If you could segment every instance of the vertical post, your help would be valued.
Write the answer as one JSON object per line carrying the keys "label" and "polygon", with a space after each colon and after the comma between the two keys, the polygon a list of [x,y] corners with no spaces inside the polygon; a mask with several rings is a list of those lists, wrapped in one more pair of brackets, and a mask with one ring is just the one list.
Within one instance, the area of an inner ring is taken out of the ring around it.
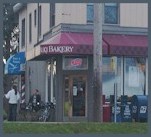
{"label": "vertical post", "polygon": [[117,83],[114,83],[114,123],[116,123],[117,119]]}
{"label": "vertical post", "polygon": [[146,76],[145,74],[145,92],[146,90],[145,94],[148,95],[148,58],[146,58],[146,62],[145,71]]}
{"label": "vertical post", "polygon": [[97,122],[103,122],[103,109],[102,92],[102,4],[100,3],[94,3],[94,29],[93,34],[94,42],[93,55],[93,59],[94,79],[94,120]]}
{"label": "vertical post", "polygon": [[122,74],[123,78],[123,97],[125,93],[124,94],[125,90],[125,69],[126,71],[125,66],[125,62],[124,55],[122,59],[123,61],[123,67],[122,72],[123,70],[123,76]]}
{"label": "vertical post", "polygon": [[114,89],[114,121],[116,124],[117,120],[117,77],[118,71],[117,58],[116,56],[113,57],[114,61],[114,65],[115,69],[114,67],[115,72],[115,76]]}
{"label": "vertical post", "polygon": [[51,102],[53,102],[53,58],[51,58]]}
{"label": "vertical post", "polygon": [[46,62],[46,72],[45,85],[45,102],[48,102],[48,62]]}

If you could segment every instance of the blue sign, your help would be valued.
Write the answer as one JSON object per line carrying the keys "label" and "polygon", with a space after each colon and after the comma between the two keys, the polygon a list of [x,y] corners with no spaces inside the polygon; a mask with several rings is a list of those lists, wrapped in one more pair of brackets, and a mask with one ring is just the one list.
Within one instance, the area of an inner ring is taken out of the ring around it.
{"label": "blue sign", "polygon": [[25,71],[25,52],[19,52],[15,54],[10,57],[7,61],[5,67],[5,72],[3,73],[10,75],[19,75],[24,73]]}

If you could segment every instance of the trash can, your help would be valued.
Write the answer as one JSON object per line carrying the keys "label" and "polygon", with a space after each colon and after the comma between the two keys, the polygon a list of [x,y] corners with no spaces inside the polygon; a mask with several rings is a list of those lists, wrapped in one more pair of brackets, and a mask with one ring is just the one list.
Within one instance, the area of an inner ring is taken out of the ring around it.
{"label": "trash can", "polygon": [[110,109],[110,105],[106,104],[104,105],[103,106],[103,122],[110,122],[111,120]]}
{"label": "trash can", "polygon": [[[117,104],[116,115],[116,122],[121,122],[121,109],[120,104]],[[114,104],[111,108],[111,121],[114,122]]]}
{"label": "trash can", "polygon": [[132,118],[137,122],[147,122],[148,118],[148,97],[145,95],[134,95],[132,98]]}
{"label": "trash can", "polygon": [[121,96],[121,121],[124,122],[132,122],[132,114],[131,111],[132,113],[131,108],[131,102],[128,102],[128,96],[124,95],[125,96]]}
{"label": "trash can", "polygon": [[[114,122],[114,95],[110,95],[110,109],[111,121]],[[116,116],[116,122],[121,122],[121,109],[120,104],[121,103],[117,102]]]}

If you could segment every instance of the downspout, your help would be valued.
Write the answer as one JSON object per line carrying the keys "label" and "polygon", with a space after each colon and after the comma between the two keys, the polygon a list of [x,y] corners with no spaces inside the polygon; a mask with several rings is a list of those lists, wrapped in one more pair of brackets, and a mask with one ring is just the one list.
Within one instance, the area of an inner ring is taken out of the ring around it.
{"label": "downspout", "polygon": [[107,52],[108,50],[107,55],[110,55],[110,45],[102,36],[102,40],[107,44],[108,48],[108,49]]}

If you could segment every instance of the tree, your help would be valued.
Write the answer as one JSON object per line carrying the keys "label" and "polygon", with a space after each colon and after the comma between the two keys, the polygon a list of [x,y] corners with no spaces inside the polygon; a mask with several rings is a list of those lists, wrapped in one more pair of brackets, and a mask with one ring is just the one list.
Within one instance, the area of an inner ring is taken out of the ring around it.
{"label": "tree", "polygon": [[14,51],[12,50],[11,49],[10,44],[10,40],[12,36],[12,34],[11,36],[13,30],[18,23],[17,22],[17,17],[14,13],[13,10],[13,6],[16,4],[12,3],[14,4],[10,3],[4,3],[3,6],[3,34],[4,38],[3,45],[3,53],[4,59],[6,59],[7,60]]}
{"label": "tree", "polygon": [[[17,17],[14,13],[13,10],[13,6],[16,4],[14,3],[4,3],[3,6],[3,59],[7,61],[9,59],[10,55],[15,53],[15,51],[11,49],[10,40],[12,39],[12,35],[11,35],[14,28],[17,24]],[[5,93],[9,90],[12,83],[13,76],[9,75],[4,75],[3,77],[3,81],[4,93]],[[7,113],[7,111],[6,102],[4,99],[4,105]],[[3,62],[3,66],[5,67],[5,62]]]}

